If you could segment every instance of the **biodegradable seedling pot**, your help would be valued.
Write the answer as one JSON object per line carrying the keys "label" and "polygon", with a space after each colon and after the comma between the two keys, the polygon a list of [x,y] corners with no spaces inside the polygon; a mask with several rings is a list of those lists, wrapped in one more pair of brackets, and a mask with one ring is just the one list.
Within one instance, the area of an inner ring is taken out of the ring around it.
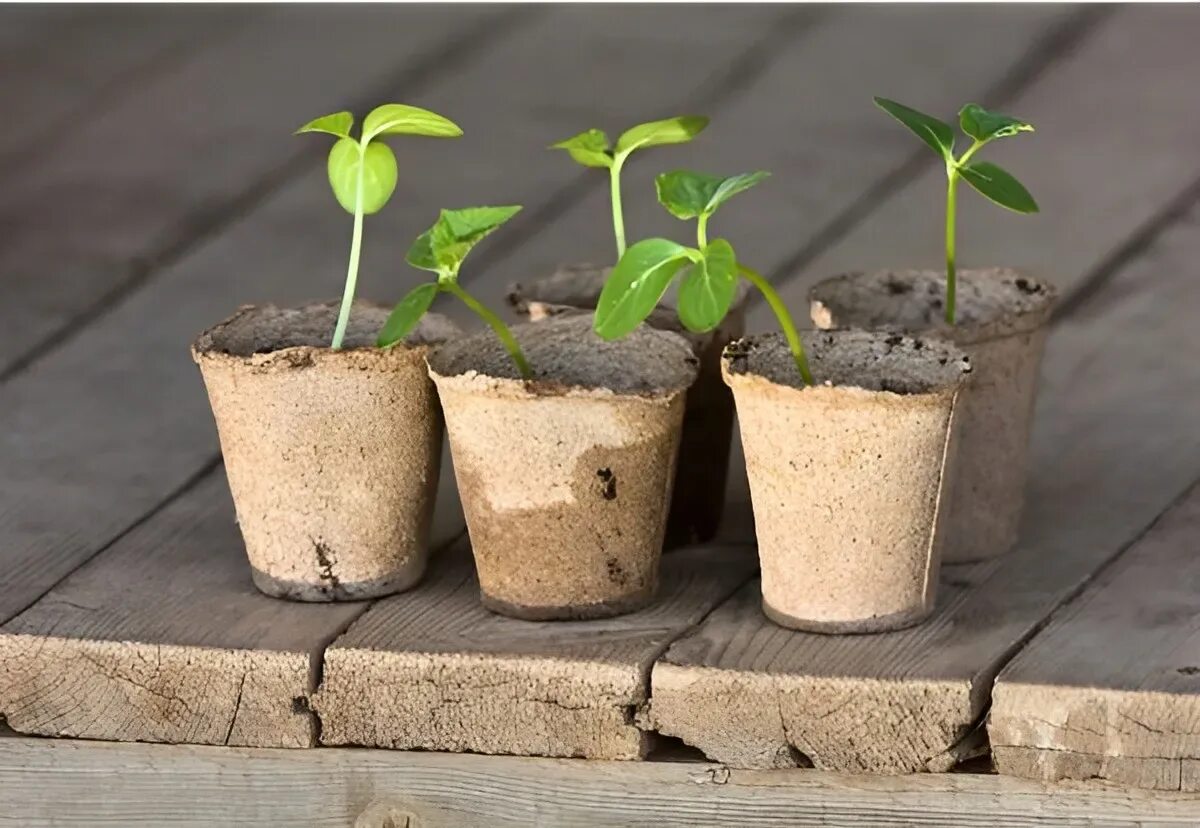
{"label": "biodegradable seedling pot", "polygon": [[201,369],[218,430],[226,470],[256,587],[271,596],[306,601],[356,600],[401,591],[415,585],[425,571],[431,518],[439,473],[443,426],[435,390],[424,367],[428,346],[454,335],[454,326],[442,317],[428,317],[406,343],[386,350],[373,347],[388,310],[355,302],[342,351],[327,347],[339,311],[335,302],[288,309],[248,306],[199,336],[191,351]]}
{"label": "biodegradable seedling pot", "polygon": [[648,604],[655,593],[665,522],[683,416],[685,392],[696,376],[696,359],[682,337],[645,327],[623,341],[605,342],[591,331],[591,316],[570,316],[511,329],[533,369],[534,379],[522,382],[508,354],[490,332],[458,340],[436,350],[427,360],[443,406],[459,489],[477,566],[483,603],[491,610],[514,617],[539,620],[605,617],[632,611]]}
{"label": "biodegradable seedling pot", "polygon": [[961,406],[961,447],[951,500],[944,559],[948,563],[975,561],[1000,556],[1016,544],[1023,503],[1032,415],[1048,322],[1056,294],[1053,286],[1018,271],[998,268],[958,271],[957,324],[951,328],[942,317],[946,287],[944,273],[924,270],[887,271],[841,275],[817,284],[810,293],[812,319],[820,328],[858,328],[904,332],[917,336],[946,338],[970,355],[974,371]]}
{"label": "biodegradable seedling pot", "polygon": [[[711,541],[719,529],[724,508],[734,417],[733,398],[721,377],[720,356],[726,345],[744,333],[746,289],[739,285],[739,294],[727,316],[715,330],[701,335],[683,329],[674,310],[664,307],[646,319],[650,326],[680,334],[687,339],[699,361],[699,376],[687,395],[676,480],[665,535],[665,545],[670,548]],[[535,322],[564,315],[591,314],[611,269],[587,264],[562,267],[551,276],[526,284],[511,285],[507,299],[514,312]]]}
{"label": "biodegradable seedling pot", "polygon": [[944,510],[942,506],[956,435],[956,400],[971,363],[949,344],[872,333],[834,331],[803,336],[816,386],[804,386],[782,334],[741,339],[727,348],[723,364],[725,379],[733,389],[747,465],[761,565],[764,614],[784,627],[829,633],[874,632],[901,628],[918,622],[933,610],[938,576]]}

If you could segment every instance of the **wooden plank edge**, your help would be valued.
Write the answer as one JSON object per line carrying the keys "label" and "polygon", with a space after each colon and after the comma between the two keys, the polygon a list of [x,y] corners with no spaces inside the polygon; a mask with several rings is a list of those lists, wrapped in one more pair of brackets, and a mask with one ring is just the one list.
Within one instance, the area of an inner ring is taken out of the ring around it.
{"label": "wooden plank edge", "polygon": [[302,824],[353,825],[370,828],[406,823],[424,827],[637,825],[722,826],[903,824],[913,826],[1028,826],[1145,824],[1195,826],[1200,797],[1178,792],[1123,790],[1104,783],[1047,784],[993,775],[960,774],[862,777],[807,770],[739,771],[708,763],[629,763],[327,748],[308,751],[110,743],[0,736],[0,790],[7,816],[23,826],[119,824],[123,825]]}

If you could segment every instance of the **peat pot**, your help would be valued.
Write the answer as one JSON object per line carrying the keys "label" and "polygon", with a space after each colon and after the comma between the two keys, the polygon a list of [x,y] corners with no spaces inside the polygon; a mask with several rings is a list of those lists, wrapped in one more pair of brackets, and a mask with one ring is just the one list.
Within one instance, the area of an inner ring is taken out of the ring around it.
{"label": "peat pot", "polygon": [[860,328],[947,339],[970,355],[974,373],[961,405],[961,440],[955,489],[952,493],[944,559],[948,564],[997,558],[1016,544],[1024,498],[1029,437],[1045,337],[1056,292],[1052,285],[1011,269],[971,269],[958,271],[956,308],[957,324],[952,328],[944,322],[945,277],[942,271],[913,270],[844,274],[817,284],[810,293],[812,319],[820,328]]}
{"label": "peat pot", "polygon": [[660,556],[687,389],[696,378],[696,358],[681,336],[644,327],[617,342],[605,342],[591,331],[592,319],[589,314],[515,326],[513,330],[533,369],[535,378],[524,382],[491,331],[452,342],[429,355],[429,372],[438,387],[485,607],[502,614],[536,620],[608,617],[648,605],[656,591]]}
{"label": "peat pot", "polygon": [[328,348],[337,316],[336,302],[289,309],[248,306],[204,333],[193,344],[192,353],[201,370],[217,426],[227,474],[255,585],[267,595],[305,601],[357,600],[397,592],[417,584],[426,567],[430,526],[439,472],[443,426],[435,391],[424,366],[429,346],[455,333],[451,322],[430,315],[407,342],[384,351],[373,346],[388,310],[359,302],[354,308],[343,350]]}
{"label": "peat pot", "polygon": [[948,473],[956,445],[957,401],[971,362],[949,344],[855,330],[806,333],[803,338],[816,385],[804,387],[782,335],[748,337],[727,347],[723,363],[724,375],[734,394],[747,466],[761,566],[764,614],[788,628],[830,633],[875,632],[902,628],[923,620],[934,608],[944,524],[943,499],[951,484]]}
{"label": "peat pot", "polygon": [[[676,482],[668,515],[665,544],[670,548],[705,542],[716,536],[723,515],[734,418],[733,398],[721,377],[720,359],[724,346],[744,333],[746,291],[741,283],[732,309],[717,329],[703,335],[684,330],[673,308],[661,307],[647,320],[650,326],[680,334],[687,339],[699,360],[699,376],[687,395]],[[523,285],[512,285],[507,299],[515,312],[533,321],[593,311],[610,269],[591,265],[564,266],[551,276]]]}

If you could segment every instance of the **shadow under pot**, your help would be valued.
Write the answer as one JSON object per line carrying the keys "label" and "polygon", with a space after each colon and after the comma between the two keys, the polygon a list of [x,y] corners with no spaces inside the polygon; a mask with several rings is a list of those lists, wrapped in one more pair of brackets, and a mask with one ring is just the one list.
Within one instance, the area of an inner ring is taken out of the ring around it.
{"label": "shadow under pot", "polygon": [[[665,544],[669,549],[710,541],[719,530],[724,510],[734,417],[733,399],[721,376],[720,355],[728,343],[744,334],[746,288],[739,282],[739,292],[730,311],[716,330],[698,335],[683,328],[674,309],[662,305],[646,320],[649,326],[679,334],[687,340],[699,361],[699,374],[687,396],[679,455],[677,477],[667,522]],[[511,285],[507,299],[514,312],[534,322],[569,315],[592,314],[611,268],[588,265],[564,266],[550,276],[525,284]]]}
{"label": "shadow under pot", "polygon": [[750,487],[761,567],[764,614],[783,627],[824,633],[866,633],[904,628],[928,617],[935,605],[950,462],[956,445],[957,400],[971,363],[951,345],[867,332],[806,332],[803,339],[816,385],[804,386],[783,337],[776,334],[745,338],[727,348],[723,371],[735,397]]}
{"label": "shadow under pot", "polygon": [[328,348],[336,320],[337,303],[320,303],[292,309],[248,306],[199,336],[191,349],[207,387],[239,524],[257,589],[271,596],[304,601],[356,600],[394,593],[415,586],[426,568],[431,520],[439,473],[443,425],[435,391],[424,366],[429,347],[456,334],[453,324],[435,315],[428,316],[407,342],[383,351],[373,343],[389,311],[366,303],[355,303],[343,350]]}
{"label": "shadow under pot", "polygon": [[657,588],[662,542],[687,389],[696,377],[696,361],[685,341],[673,334],[642,327],[624,339],[607,343],[593,333],[591,316],[574,316],[512,328],[535,374],[530,382],[520,379],[507,353],[490,332],[455,341],[431,353],[428,363],[442,402],[461,500],[467,521],[484,606],[501,614],[533,620],[600,618],[637,610],[651,602]]}
{"label": "shadow under pot", "polygon": [[942,271],[910,270],[844,274],[821,282],[810,291],[812,320],[820,328],[860,328],[948,340],[972,357],[973,375],[961,406],[961,440],[955,489],[952,493],[944,559],[949,564],[996,558],[1011,549],[1017,541],[1026,485],[1028,447],[1045,338],[1056,292],[1052,286],[1013,269],[970,269],[958,271],[955,327],[944,322],[945,276]]}

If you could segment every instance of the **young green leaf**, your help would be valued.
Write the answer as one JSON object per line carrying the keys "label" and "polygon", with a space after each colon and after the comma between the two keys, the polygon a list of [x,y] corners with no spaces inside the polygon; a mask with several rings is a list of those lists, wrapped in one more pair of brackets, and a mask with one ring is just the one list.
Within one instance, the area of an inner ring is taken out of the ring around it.
{"label": "young green leaf", "polygon": [[907,127],[936,152],[946,160],[952,159],[954,140],[953,128],[945,122],[894,101],[880,97],[875,97],[874,101],[877,106]]}
{"label": "young green leaf", "polygon": [[672,144],[686,143],[706,128],[709,122],[708,117],[698,116],[680,116],[642,124],[630,128],[619,137],[615,150],[616,154],[626,154],[638,148]]}
{"label": "young green leaf", "polygon": [[609,139],[604,132],[598,129],[590,129],[575,136],[551,145],[551,149],[565,149],[575,161],[583,166],[601,168],[608,168],[612,166],[613,160]]}
{"label": "young green leaf", "polygon": [[703,250],[704,258],[691,267],[681,283],[678,298],[678,316],[685,327],[694,332],[701,333],[714,329],[725,317],[732,303],[736,290],[738,275],[735,253],[729,242],[723,239],[715,239]]}
{"label": "young green leaf", "polygon": [[406,261],[415,268],[438,273],[439,268],[431,246],[432,228],[423,233],[414,240],[406,255]]}
{"label": "young green leaf", "polygon": [[676,273],[690,260],[688,249],[672,241],[657,238],[641,241],[629,247],[607,279],[597,303],[593,330],[604,339],[611,340],[619,338],[631,332],[649,316],[659,302]]}
{"label": "young green leaf", "polygon": [[395,307],[386,321],[377,338],[377,347],[389,347],[404,339],[413,330],[432,304],[439,290],[439,285],[435,282],[419,285],[408,293]]}
{"label": "young green leaf", "polygon": [[1021,183],[1006,171],[991,162],[980,161],[961,166],[958,169],[964,180],[980,193],[997,204],[1015,212],[1027,214],[1038,212],[1039,208],[1032,196]]}
{"label": "young green leaf", "polygon": [[296,130],[296,134],[312,132],[321,132],[343,138],[350,137],[350,131],[354,122],[354,117],[350,112],[342,111],[314,119]]}
{"label": "young green leaf", "polygon": [[348,213],[355,214],[360,166],[362,170],[362,211],[365,216],[379,211],[387,202],[394,190],[397,182],[397,162],[392,150],[383,143],[369,143],[361,153],[359,143],[352,138],[343,138],[332,146],[328,159],[327,167],[330,184],[339,203]]}
{"label": "young green leaf", "polygon": [[442,210],[438,220],[430,230],[430,248],[439,271],[456,274],[463,261],[473,247],[520,211],[521,206],[501,206],[497,207],[475,207],[456,210]]}
{"label": "young green leaf", "polygon": [[770,172],[762,171],[742,174],[729,177],[723,180],[720,185],[710,199],[705,212],[710,213],[715,212],[717,208],[735,195],[751,188],[770,176]]}
{"label": "young green leaf", "polygon": [[363,141],[368,142],[375,136],[385,134],[411,134],[432,137],[459,137],[464,133],[457,124],[442,116],[425,109],[413,106],[392,103],[379,106],[369,113],[363,123]]}
{"label": "young green leaf", "polygon": [[661,174],[655,178],[655,183],[659,201],[671,214],[680,219],[685,220],[696,218],[705,213],[710,202],[724,181],[721,177],[683,170],[677,170]]}
{"label": "young green leaf", "polygon": [[1032,125],[1022,120],[998,113],[991,112],[976,104],[970,102],[959,111],[959,124],[965,134],[979,141],[988,141],[993,139],[1012,136],[1022,132],[1031,132],[1035,130]]}

